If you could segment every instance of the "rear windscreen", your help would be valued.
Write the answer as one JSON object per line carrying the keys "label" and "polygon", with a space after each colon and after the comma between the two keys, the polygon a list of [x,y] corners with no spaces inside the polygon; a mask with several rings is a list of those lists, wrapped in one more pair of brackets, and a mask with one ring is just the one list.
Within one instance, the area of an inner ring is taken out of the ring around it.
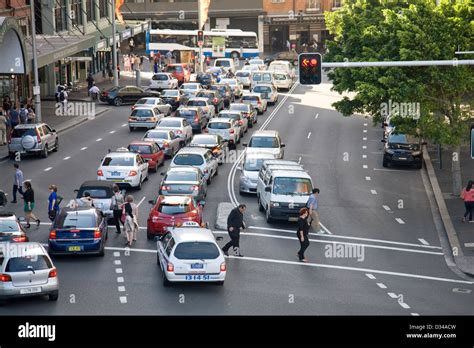
{"label": "rear windscreen", "polygon": [[[35,256],[21,257],[15,257],[10,259],[6,267],[6,272],[27,272],[32,270],[30,269],[37,270],[44,270],[52,268],[52,265],[49,259],[44,255],[33,255]],[[32,266],[29,268],[27,267]]]}
{"label": "rear windscreen", "polygon": [[95,214],[87,214],[81,213],[77,214],[73,211],[66,214],[62,214],[56,219],[55,224],[55,228],[60,229],[66,229],[75,228],[79,229],[84,228],[95,228],[97,223],[96,222],[96,218]]}
{"label": "rear windscreen", "polygon": [[159,206],[158,211],[161,213],[169,215],[174,215],[188,213],[190,210],[190,206],[186,204],[168,204],[164,203]]}
{"label": "rear windscreen", "polygon": [[185,260],[190,260],[195,259],[199,260],[206,259],[217,259],[220,255],[219,251],[215,245],[215,244],[207,242],[184,242],[177,245],[173,255],[178,259]]}
{"label": "rear windscreen", "polygon": [[231,125],[229,123],[225,122],[213,122],[208,124],[208,128],[213,129],[227,129],[231,128]]}
{"label": "rear windscreen", "polygon": [[77,198],[79,198],[84,197],[84,193],[89,192],[92,198],[97,198],[101,199],[106,198],[110,198],[113,196],[113,192],[111,189],[103,188],[83,187],[78,191]]}
{"label": "rear windscreen", "polygon": [[12,137],[15,138],[20,138],[27,135],[36,137],[37,134],[36,133],[35,129],[20,129],[16,128],[13,130]]}
{"label": "rear windscreen", "polygon": [[179,165],[183,165],[198,166],[203,164],[204,160],[201,155],[189,154],[177,154],[174,160],[174,164]]}

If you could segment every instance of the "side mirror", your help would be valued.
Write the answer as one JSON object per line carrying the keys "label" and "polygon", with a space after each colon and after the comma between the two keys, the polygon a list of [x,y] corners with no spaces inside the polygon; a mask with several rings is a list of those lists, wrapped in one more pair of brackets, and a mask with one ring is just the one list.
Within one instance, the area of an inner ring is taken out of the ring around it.
{"label": "side mirror", "polygon": [[155,203],[155,201],[153,200],[149,200],[148,203],[152,205],[156,204]]}
{"label": "side mirror", "polygon": [[271,188],[272,187],[269,186],[265,187],[265,192],[271,192]]}
{"label": "side mirror", "polygon": [[160,175],[163,176],[165,175],[165,172],[161,172]]}
{"label": "side mirror", "polygon": [[56,129],[52,129],[52,132],[56,133],[57,132]]}
{"label": "side mirror", "polygon": [[386,143],[387,141],[384,139],[381,140],[382,143]]}
{"label": "side mirror", "polygon": [[281,144],[280,147],[283,148],[287,145],[284,144]]}

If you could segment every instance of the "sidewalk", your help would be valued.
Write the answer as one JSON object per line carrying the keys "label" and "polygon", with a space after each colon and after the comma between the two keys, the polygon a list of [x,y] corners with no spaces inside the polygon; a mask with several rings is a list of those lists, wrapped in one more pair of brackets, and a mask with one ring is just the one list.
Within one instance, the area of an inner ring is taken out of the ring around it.
{"label": "sidewalk", "polygon": [[[465,211],[463,200],[458,196],[452,195],[452,182],[451,165],[452,151],[445,149],[441,152],[442,168],[439,167],[439,155],[436,146],[428,146],[429,161],[432,166],[433,172],[436,177],[437,184],[433,186],[433,181],[431,176],[430,179],[434,191],[439,190],[444,204],[438,204],[439,209],[443,219],[444,226],[451,244],[451,248],[460,248],[457,252],[453,249],[453,255],[459,269],[465,273],[474,275],[474,223],[462,223],[461,220]],[[468,180],[474,180],[474,160],[470,158],[469,146],[462,146],[460,157],[462,180],[462,184],[463,188],[467,184]],[[430,166],[425,157],[428,170]]]}

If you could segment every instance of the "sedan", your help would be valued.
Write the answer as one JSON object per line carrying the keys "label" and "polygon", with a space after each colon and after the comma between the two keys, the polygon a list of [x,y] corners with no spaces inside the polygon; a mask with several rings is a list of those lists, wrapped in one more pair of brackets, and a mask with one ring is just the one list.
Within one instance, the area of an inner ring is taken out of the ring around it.
{"label": "sedan", "polygon": [[177,109],[179,107],[182,100],[181,100],[183,96],[183,92],[179,90],[167,89],[168,90],[163,90],[161,95],[163,102],[168,104],[171,105],[173,111]]}
{"label": "sedan", "polygon": [[273,85],[269,84],[259,84],[252,88],[252,93],[259,93],[263,96],[261,97],[269,103],[267,104],[273,105],[277,103],[278,99],[278,94],[277,90]]}
{"label": "sedan", "polygon": [[121,87],[113,87],[107,91],[103,91],[100,96],[100,101],[105,102],[111,105],[120,106],[124,104],[136,103],[139,99],[147,97],[160,97],[160,93],[155,91],[145,90],[141,88],[133,86],[123,86]]}
{"label": "sedan", "polygon": [[224,163],[226,155],[228,151],[228,143],[220,135],[208,134],[195,135],[193,139],[189,146],[192,147],[202,147],[211,150],[214,157],[217,158],[219,165]]}
{"label": "sedan", "polygon": [[69,254],[97,254],[104,257],[105,251],[105,245],[107,238],[107,220],[102,212],[96,208],[89,207],[75,208],[62,208],[58,215],[54,221],[49,234],[48,245],[50,255]]}
{"label": "sedan", "polygon": [[180,143],[182,147],[183,146],[191,141],[193,135],[193,131],[191,126],[186,119],[178,117],[168,117],[161,120],[155,129],[160,130],[170,130],[174,132],[180,139]]}
{"label": "sedan", "polygon": [[267,109],[267,100],[263,99],[260,93],[247,93],[249,94],[244,94],[241,99],[242,104],[243,103],[248,103],[252,105],[255,109],[257,109],[258,114],[263,114]]}
{"label": "sedan", "polygon": [[142,98],[135,103],[132,107],[132,112],[136,107],[148,106],[156,108],[160,111],[159,112],[164,114],[167,116],[171,115],[172,110],[172,106],[170,104],[166,103],[163,102],[162,98],[158,98],[155,97],[151,98]]}
{"label": "sedan", "polygon": [[223,99],[218,91],[209,90],[205,90],[198,92],[195,97],[203,98],[207,98],[209,102],[210,103],[214,106],[215,110],[216,113],[224,109],[224,99]]}
{"label": "sedan", "polygon": [[157,200],[150,200],[149,203],[153,206],[149,214],[147,221],[147,239],[151,239],[156,236],[166,233],[168,227],[172,227],[188,221],[193,221],[201,225],[202,220],[203,206],[204,202],[198,202],[190,196],[159,196]]}
{"label": "sedan", "polygon": [[189,95],[189,97],[194,97],[199,91],[203,89],[200,83],[183,83],[180,88],[180,90],[184,93]]}
{"label": "sedan", "polygon": [[214,118],[216,114],[214,105],[210,103],[208,98],[202,97],[196,97],[188,100],[186,104],[186,107],[200,107],[206,116],[208,121],[213,118]]}
{"label": "sedan", "polygon": [[265,67],[265,63],[263,59],[250,59],[249,62],[250,66],[255,65],[253,66],[257,66],[259,70],[265,70],[266,66]]}
{"label": "sedan", "polygon": [[241,112],[244,117],[248,119],[249,128],[253,128],[253,124],[257,124],[257,112],[255,108],[251,105],[247,103],[232,103],[229,108],[229,111],[237,111]]}
{"label": "sedan", "polygon": [[172,74],[168,73],[157,73],[152,76],[152,78],[150,82],[149,88],[155,90],[169,89],[173,89],[178,88],[178,81]]}
{"label": "sedan", "polygon": [[231,88],[235,97],[237,99],[241,97],[243,93],[243,86],[237,79],[233,78],[225,78],[227,79],[222,79],[220,83],[223,84],[228,84]]}
{"label": "sedan", "polygon": [[15,214],[7,212],[0,212],[0,242],[28,242],[28,236],[26,235],[26,231],[20,223],[18,219]]}
{"label": "sedan", "polygon": [[164,152],[165,156],[169,157],[173,157],[177,153],[181,147],[180,141],[181,141],[179,136],[175,134],[172,130],[166,130],[154,129],[147,132],[142,139],[143,141],[156,143]]}
{"label": "sedan", "polygon": [[130,116],[128,120],[129,130],[132,131],[138,128],[154,128],[163,117],[164,119],[164,114],[162,114],[158,108],[151,106],[143,106],[138,108],[136,108],[132,111]]}
{"label": "sedan", "polygon": [[187,120],[191,126],[194,132],[201,133],[202,129],[206,127],[208,120],[203,111],[200,107],[180,107],[176,112],[176,117],[181,117]]}
{"label": "sedan", "polygon": [[215,118],[209,122],[208,126],[205,132],[209,134],[221,136],[228,144],[229,148],[236,149],[236,144],[240,142],[240,126],[237,121],[231,119],[219,118]]}
{"label": "sedan", "polygon": [[130,143],[128,147],[128,151],[134,152],[140,154],[143,159],[147,162],[151,171],[157,172],[158,167],[164,164],[164,156],[165,158],[164,151],[156,143],[152,142],[139,141],[135,141]]}
{"label": "sedan", "polygon": [[162,173],[164,176],[160,186],[159,194],[164,196],[177,195],[185,195],[194,197],[197,201],[204,200],[207,195],[207,183],[203,174],[199,168],[191,167],[178,167],[174,168],[170,168],[166,173]]}
{"label": "sedan", "polygon": [[250,85],[250,72],[248,71],[241,70],[237,71],[235,75],[237,80],[243,85],[241,86],[248,88]]}
{"label": "sedan", "polygon": [[210,87],[210,90],[213,90],[219,92],[224,101],[224,106],[227,107],[233,102],[235,101],[235,96],[234,98],[233,92],[229,85],[225,84],[215,84]]}
{"label": "sedan", "polygon": [[240,127],[240,137],[243,137],[244,135],[248,130],[248,126],[249,124],[248,119],[243,116],[240,111],[222,111],[218,114],[218,118],[228,118],[237,121]]}

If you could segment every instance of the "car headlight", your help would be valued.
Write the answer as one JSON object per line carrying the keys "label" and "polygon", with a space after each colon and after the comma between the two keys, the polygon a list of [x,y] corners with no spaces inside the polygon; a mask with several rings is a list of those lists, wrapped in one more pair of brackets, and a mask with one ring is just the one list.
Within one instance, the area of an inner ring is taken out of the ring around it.
{"label": "car headlight", "polygon": [[278,202],[270,202],[270,206],[273,207],[279,207],[280,205],[280,203]]}
{"label": "car headlight", "polygon": [[421,155],[421,151],[415,151],[411,154],[414,156],[418,156]]}
{"label": "car headlight", "polygon": [[240,177],[241,181],[242,181],[246,183],[250,183],[251,181],[249,177],[245,176],[242,176]]}
{"label": "car headlight", "polygon": [[391,155],[393,155],[395,152],[393,150],[389,149],[387,149],[386,152]]}

